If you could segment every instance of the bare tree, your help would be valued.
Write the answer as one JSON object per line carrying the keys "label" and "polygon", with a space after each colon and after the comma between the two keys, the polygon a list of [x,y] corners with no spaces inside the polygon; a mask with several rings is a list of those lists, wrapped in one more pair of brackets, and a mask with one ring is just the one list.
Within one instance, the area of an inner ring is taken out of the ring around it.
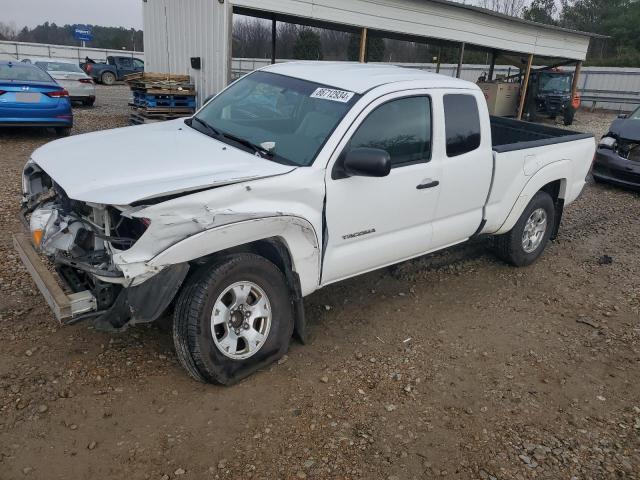
{"label": "bare tree", "polygon": [[269,58],[271,55],[271,23],[262,19],[246,17],[241,17],[233,23],[233,56],[241,58]]}
{"label": "bare tree", "polygon": [[526,0],[479,0],[478,5],[484,8],[508,15],[518,17],[516,16],[521,16],[524,8],[528,3]]}
{"label": "bare tree", "polygon": [[14,40],[18,33],[17,28],[15,23],[13,22],[8,23],[0,22],[0,40]]}

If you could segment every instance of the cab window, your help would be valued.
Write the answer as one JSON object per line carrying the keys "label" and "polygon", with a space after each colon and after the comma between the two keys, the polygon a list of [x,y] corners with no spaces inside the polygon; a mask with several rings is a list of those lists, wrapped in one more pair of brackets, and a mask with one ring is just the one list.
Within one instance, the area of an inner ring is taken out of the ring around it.
{"label": "cab window", "polygon": [[455,157],[472,151],[480,147],[481,139],[481,134],[479,114],[477,103],[474,96],[467,94],[448,94],[444,96],[444,106],[446,137],[446,150],[448,158]]}
{"label": "cab window", "polygon": [[431,153],[431,105],[430,98],[426,96],[414,96],[390,101],[378,107],[365,119],[351,139],[349,149],[363,147],[385,149],[390,155],[392,167],[429,161]]}

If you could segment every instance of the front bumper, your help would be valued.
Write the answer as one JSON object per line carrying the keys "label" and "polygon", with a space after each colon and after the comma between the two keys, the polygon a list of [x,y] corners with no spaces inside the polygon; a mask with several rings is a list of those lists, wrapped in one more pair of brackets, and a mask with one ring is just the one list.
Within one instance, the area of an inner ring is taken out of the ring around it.
{"label": "front bumper", "polygon": [[0,127],[51,127],[49,128],[58,127],[73,127],[73,117],[69,116],[68,118],[41,118],[37,117],[27,118],[21,118],[17,117],[13,118],[0,118]]}
{"label": "front bumper", "polygon": [[13,237],[13,244],[22,261],[59,322],[64,323],[75,318],[97,310],[97,300],[90,291],[84,291],[70,294],[66,294],[57,282],[54,276],[40,258],[28,236],[17,232]]}
{"label": "front bumper", "polygon": [[634,189],[640,189],[640,162],[631,161],[621,157],[614,151],[609,149],[599,148],[596,154],[596,158],[593,167],[592,174],[596,179]]}
{"label": "front bumper", "polygon": [[87,101],[92,100],[90,101],[95,101],[96,98],[95,95],[83,95],[77,94],[79,95],[73,95],[70,97],[72,101]]}
{"label": "front bumper", "polygon": [[171,265],[137,286],[130,286],[122,289],[114,303],[108,309],[98,310],[98,301],[90,290],[68,294],[64,292],[54,276],[41,259],[28,236],[20,233],[14,233],[13,238],[14,246],[25,266],[59,322],[63,324],[72,323],[76,320],[89,316],[96,318],[96,326],[103,330],[122,330],[133,324],[151,322],[159,318],[171,303],[179,290],[189,271],[189,263]]}

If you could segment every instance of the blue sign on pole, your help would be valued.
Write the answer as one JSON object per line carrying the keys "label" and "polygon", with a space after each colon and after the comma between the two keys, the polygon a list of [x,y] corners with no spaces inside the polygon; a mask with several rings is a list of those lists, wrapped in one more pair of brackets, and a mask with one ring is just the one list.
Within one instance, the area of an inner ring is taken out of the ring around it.
{"label": "blue sign on pole", "polygon": [[94,38],[93,37],[91,29],[87,26],[85,26],[79,25],[75,27],[74,32],[74,38],[79,41],[90,41]]}

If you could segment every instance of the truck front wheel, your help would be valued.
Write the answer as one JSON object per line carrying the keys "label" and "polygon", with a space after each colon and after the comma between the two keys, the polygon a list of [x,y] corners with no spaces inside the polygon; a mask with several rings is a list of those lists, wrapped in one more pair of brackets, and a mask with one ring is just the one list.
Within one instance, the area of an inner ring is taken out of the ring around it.
{"label": "truck front wheel", "polygon": [[178,299],[174,315],[173,335],[176,352],[181,364],[194,379],[201,381],[227,385],[232,384],[286,354],[293,331],[294,321],[289,290],[282,272],[271,262],[260,256],[252,254],[236,254],[225,258],[195,274],[184,287]]}
{"label": "truck front wheel", "polygon": [[527,206],[516,224],[510,232],[494,237],[494,248],[498,257],[510,264],[520,267],[527,266],[535,262],[545,249],[553,231],[556,213],[553,200],[547,192],[539,191]]}

